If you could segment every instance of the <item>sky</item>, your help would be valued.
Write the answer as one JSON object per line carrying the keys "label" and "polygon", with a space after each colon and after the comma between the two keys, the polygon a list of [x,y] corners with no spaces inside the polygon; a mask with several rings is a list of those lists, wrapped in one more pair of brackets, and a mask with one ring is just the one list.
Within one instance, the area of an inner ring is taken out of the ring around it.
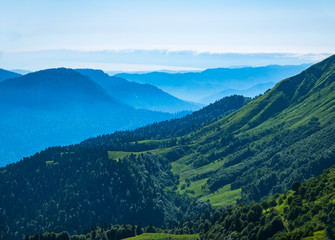
{"label": "sky", "polygon": [[[286,61],[279,56],[291,56],[288,64],[317,61],[335,52],[335,0],[282,0],[278,1],[260,0],[150,0],[124,0],[120,1],[104,0],[0,0],[0,68],[23,68],[36,69],[61,65],[70,66],[77,65],[82,67],[90,64],[107,70],[130,69],[140,69],[145,66],[154,68],[187,69],[199,69],[207,67],[204,61],[195,64],[181,65],[172,61],[157,65],[157,60],[172,52],[188,53],[188,59],[203,54],[214,56],[213,61],[220,55],[227,59],[228,53],[241,54],[250,58],[254,54],[267,54],[267,59],[271,56],[271,60],[264,60],[265,64],[281,64]],[[144,57],[157,53],[152,59],[144,64],[140,61],[136,62],[132,61],[131,51],[142,52]],[[225,63],[225,65],[252,65],[252,61],[242,59],[234,64]],[[88,56],[85,60],[73,59],[83,52]],[[101,61],[96,57],[104,53],[107,60]],[[123,59],[121,64],[114,59],[121,54]],[[19,60],[29,58],[30,62]],[[47,52],[52,54],[46,58]],[[223,63],[219,61],[215,66]]]}

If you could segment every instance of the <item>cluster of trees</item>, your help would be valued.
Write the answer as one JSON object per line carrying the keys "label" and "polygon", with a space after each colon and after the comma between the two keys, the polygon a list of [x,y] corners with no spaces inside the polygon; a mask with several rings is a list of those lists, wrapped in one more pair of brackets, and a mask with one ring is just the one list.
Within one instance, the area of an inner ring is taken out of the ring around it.
{"label": "cluster of trees", "polygon": [[263,203],[269,205],[273,205],[278,208],[283,209],[281,215],[283,219],[285,219],[287,231],[276,234],[276,239],[301,239],[305,237],[311,237],[316,232],[322,232],[324,238],[331,239],[335,239],[335,204],[334,202],[335,198],[334,194],[335,182],[335,167],[328,169],[326,169],[319,177],[311,179],[302,184],[300,182],[296,181],[292,183],[292,191],[286,191],[284,194],[273,196]]}
{"label": "cluster of trees", "polygon": [[187,221],[181,221],[168,229],[164,229],[165,232],[176,234],[189,234],[200,233],[200,239],[260,239],[260,240],[269,238],[279,231],[284,230],[284,224],[279,214],[274,209],[269,212],[265,212],[264,206],[262,204],[254,203],[249,205],[239,205],[232,207],[217,209],[210,211],[206,211],[195,219]]}
{"label": "cluster of trees", "polygon": [[32,236],[26,235],[24,240],[119,240],[136,236],[140,235],[143,233],[149,233],[162,232],[162,229],[152,226],[151,224],[144,228],[142,228],[140,223],[136,225],[122,224],[124,225],[109,225],[105,224],[101,226],[94,225],[84,230],[81,234],[77,234],[71,235],[66,231],[59,233],[50,232],[39,234],[41,233],[36,233]]}
{"label": "cluster of trees", "polygon": [[95,226],[85,229],[81,234],[69,235],[66,231],[59,234],[52,233],[36,234],[32,236],[26,236],[26,240],[89,240],[116,240],[139,235],[145,232],[152,233],[188,234],[200,233],[200,239],[239,239],[244,240],[281,239],[300,239],[308,237],[312,237],[316,233],[321,233],[320,237],[324,239],[335,239],[335,197],[334,193],[335,183],[335,166],[324,171],[319,177],[311,179],[304,183],[296,181],[292,183],[290,191],[286,191],[282,194],[276,194],[260,203],[254,203],[247,205],[242,204],[224,209],[206,210],[195,218],[172,223],[168,224],[165,228],[161,228],[153,227],[151,224],[144,228],[140,224],[136,225],[109,225],[105,224],[99,227]]}
{"label": "cluster of trees", "polygon": [[155,124],[132,131],[118,132],[111,135],[89,140],[81,144],[64,147],[53,147],[24,159],[18,163],[0,169],[1,182],[0,187],[0,237],[13,239],[18,238],[24,234],[31,234],[37,231],[53,231],[58,232],[64,230],[74,233],[93,224],[106,222],[112,224],[141,222],[148,225],[152,221],[158,226],[196,215],[208,208],[209,204],[181,196],[171,190],[178,184],[178,177],[172,174],[170,162],[188,153],[189,148],[185,146],[160,155],[152,154],[129,155],[122,159],[116,160],[109,159],[107,152],[111,150],[120,150],[133,151],[146,150],[160,147],[165,148],[177,145],[176,139],[140,143],[136,142],[145,139],[156,139],[182,135],[213,121],[244,105],[248,100],[241,96],[231,96],[223,99],[184,118]]}
{"label": "cluster of trees", "polygon": [[260,203],[254,203],[247,205],[239,205],[225,209],[217,209],[210,212],[206,212],[194,220],[181,222],[168,231],[178,234],[186,234],[201,233],[200,239],[241,239],[245,240],[270,239],[302,239],[308,237],[312,237],[316,233],[320,233],[319,237],[323,239],[335,239],[335,197],[334,193],[335,185],[335,166],[324,171],[319,177],[311,179],[304,183],[297,181],[293,182],[291,186],[292,190],[286,191],[282,194],[276,194]]}
{"label": "cluster of trees", "polygon": [[98,147],[84,148],[80,146],[51,148],[21,162],[0,170],[1,181],[0,190],[0,239],[16,239],[25,234],[31,234],[37,231],[53,231],[57,232],[65,230],[74,233],[79,231],[88,226],[98,223],[127,223],[134,224],[140,222],[147,224],[153,222],[158,226],[187,217],[196,215],[210,206],[208,203],[193,200],[167,189],[177,184],[177,179],[170,170],[170,162],[162,155],[149,154],[130,155],[118,160],[109,159],[106,151]]}

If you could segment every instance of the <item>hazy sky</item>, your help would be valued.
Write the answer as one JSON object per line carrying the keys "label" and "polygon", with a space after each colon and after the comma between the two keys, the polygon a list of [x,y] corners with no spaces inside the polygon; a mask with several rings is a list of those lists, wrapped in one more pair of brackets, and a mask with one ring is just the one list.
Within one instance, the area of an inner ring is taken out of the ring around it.
{"label": "hazy sky", "polygon": [[[295,53],[304,54],[335,53],[335,0],[329,0],[233,0],[143,0],[122,0],[118,1],[104,0],[0,0],[0,57],[5,53],[42,50],[55,50],[60,49],[86,51],[109,50],[140,49],[151,50],[155,49],[172,50],[190,50],[198,52],[206,52],[225,53],[229,52],[240,53]],[[2,64],[6,59],[0,58]]]}

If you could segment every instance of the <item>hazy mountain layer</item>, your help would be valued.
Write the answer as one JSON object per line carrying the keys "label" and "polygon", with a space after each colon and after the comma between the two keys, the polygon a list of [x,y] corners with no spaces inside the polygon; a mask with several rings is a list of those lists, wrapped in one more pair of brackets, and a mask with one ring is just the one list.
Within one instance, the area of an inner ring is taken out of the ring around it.
{"label": "hazy mountain layer", "polygon": [[208,103],[215,102],[215,101],[227,96],[235,95],[242,95],[246,97],[254,97],[260,94],[262,94],[275,86],[275,83],[273,82],[268,82],[270,83],[266,83],[258,84],[250,88],[244,89],[239,89],[241,90],[235,89],[228,89],[223,91],[207,97],[202,100],[201,101],[201,102]]}
{"label": "hazy mountain layer", "polygon": [[198,110],[201,105],[183,101],[171,95],[152,85],[148,84],[142,84],[131,82],[119,77],[112,77],[106,74],[102,70],[82,69],[77,69],[77,71],[84,75],[89,76],[92,80],[96,82],[104,88],[108,93],[111,96],[123,103],[138,109],[146,109],[155,111],[168,112],[173,113],[183,111],[189,111]]}
{"label": "hazy mountain layer", "polygon": [[51,69],[25,75],[21,77],[7,80],[0,83],[0,109],[2,113],[0,117],[0,160],[0,166],[17,161],[24,156],[28,156],[47,147],[77,143],[87,138],[123,129],[129,129],[141,126],[151,122],[160,121],[178,116],[169,114],[135,109],[119,102],[113,98],[99,85],[90,79],[71,69]]}
{"label": "hazy mountain layer", "polygon": [[12,78],[18,77],[21,76],[21,75],[14,72],[9,71],[2,69],[0,69],[0,82],[7,79]]}
{"label": "hazy mountain layer", "polygon": [[[142,222],[147,223],[153,222],[158,225],[171,223],[180,219],[195,219],[201,211],[209,216],[207,201],[215,208],[232,205],[242,201],[246,202],[259,201],[273,194],[284,191],[296,180],[302,181],[321,174],[322,170],[334,165],[335,147],[335,55],[296,75],[282,81],[273,88],[236,111],[230,113],[234,109],[228,104],[231,99],[242,105],[238,98],[227,98],[225,104],[220,101],[196,113],[180,122],[175,120],[149,126],[132,131],[121,132],[90,139],[78,145],[49,149],[17,163],[0,170],[0,192],[2,196],[0,206],[4,206],[2,211],[3,235],[14,237],[26,232],[31,234],[35,231],[66,231],[74,232],[94,223],[105,222],[116,224]],[[166,125],[180,123],[189,129],[175,134],[165,130]],[[276,223],[278,219],[274,214],[263,222]],[[269,231],[258,230],[261,237],[266,238]],[[217,104],[224,110],[221,114],[215,114]],[[256,206],[254,218],[264,211]],[[204,232],[209,231],[209,224],[203,222]],[[234,221],[232,228],[239,229],[238,222]],[[191,201],[188,196],[204,201]],[[224,111],[231,114],[224,117]],[[202,119],[199,123],[196,114]],[[244,212],[243,208],[235,210]],[[233,220],[233,216],[226,221]],[[207,123],[206,116],[210,119]]]}
{"label": "hazy mountain layer", "polygon": [[[225,68],[210,69],[200,72],[178,73],[153,72],[142,74],[134,74],[124,73],[116,74],[115,76],[124,78],[128,80],[140,83],[146,83],[154,85],[171,94],[185,100],[199,102],[205,98],[223,91],[225,90],[232,89],[240,90],[247,89],[259,84],[272,82],[276,83],[283,79],[290,77],[299,73],[311,65],[287,66],[269,65],[271,66],[259,67]],[[255,95],[263,93],[263,89],[260,89]],[[206,101],[202,103],[207,103]]]}

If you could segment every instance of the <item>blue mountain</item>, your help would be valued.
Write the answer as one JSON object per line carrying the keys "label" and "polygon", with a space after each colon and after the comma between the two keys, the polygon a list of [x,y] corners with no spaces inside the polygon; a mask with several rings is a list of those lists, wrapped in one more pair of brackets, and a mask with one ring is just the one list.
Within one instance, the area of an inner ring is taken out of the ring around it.
{"label": "blue mountain", "polygon": [[83,75],[90,77],[94,81],[103,87],[108,93],[111,96],[123,103],[133,107],[137,109],[147,109],[155,111],[170,112],[172,113],[182,111],[198,110],[202,105],[184,101],[173,96],[152,85],[148,84],[143,84],[132,82],[120,77],[112,77],[100,70],[86,69],[77,69],[77,71]]}
{"label": "blue mountain", "polygon": [[200,102],[209,103],[207,104],[212,103],[224,97],[234,95],[242,95],[246,97],[254,97],[258,95],[263,93],[269,89],[273,88],[275,85],[275,83],[274,82],[270,82],[268,83],[264,83],[258,84],[250,88],[240,90],[238,89],[230,89],[224,90],[220,92],[207,97],[201,100],[203,101]]}
{"label": "blue mountain", "polygon": [[45,70],[28,74],[17,78],[8,79],[0,82],[0,143],[0,166],[20,160],[23,156],[28,156],[45,148],[53,146],[77,143],[87,138],[113,132],[117,130],[130,129],[151,123],[169,119],[182,115],[164,113],[145,110],[137,110],[120,102],[111,96],[96,82],[72,69],[61,68]]}
{"label": "blue mountain", "polygon": [[128,80],[140,83],[145,83],[154,85],[171,94],[179,98],[190,101],[201,102],[202,99],[222,91],[229,89],[233,89],[240,90],[250,88],[256,85],[271,82],[277,83],[281,80],[297,74],[309,67],[311,65],[305,64],[304,65],[294,66],[287,66],[271,65],[263,67],[222,68],[210,69],[200,72],[178,73],[154,72],[142,74],[121,73],[114,76],[118,77],[122,77]]}
{"label": "blue mountain", "polygon": [[13,78],[21,76],[20,74],[13,72],[2,69],[0,69],[0,82],[7,79],[12,78]]}

